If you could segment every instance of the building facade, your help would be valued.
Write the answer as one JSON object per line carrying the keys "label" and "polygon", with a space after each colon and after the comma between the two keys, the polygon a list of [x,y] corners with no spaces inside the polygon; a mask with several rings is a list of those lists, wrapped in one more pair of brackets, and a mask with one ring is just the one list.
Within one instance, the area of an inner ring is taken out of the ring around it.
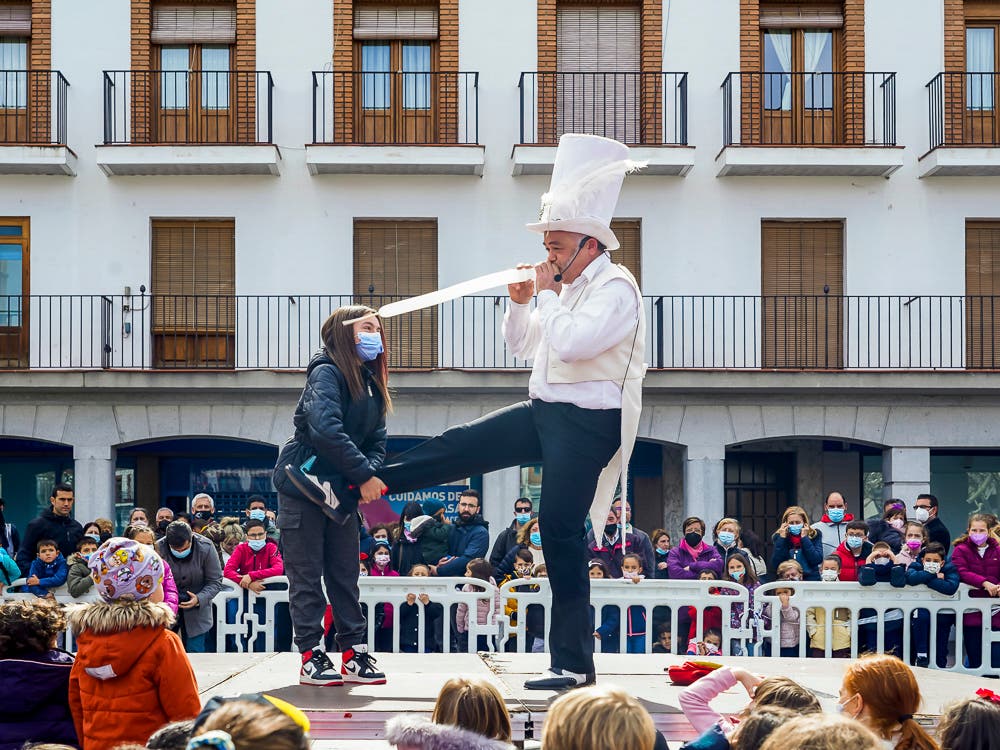
{"label": "building facade", "polygon": [[[978,0],[775,0],[506,0],[256,2],[156,0],[2,0],[0,20],[0,484],[9,520],[25,523],[62,478],[76,483],[81,520],[114,512],[114,504],[182,504],[194,491],[207,488],[235,508],[251,493],[268,491],[268,468],[287,434],[302,375],[326,313],[352,298],[376,305],[542,257],[539,241],[522,226],[536,217],[561,132],[590,132],[625,140],[649,166],[626,181],[615,220],[625,262],[640,279],[648,325],[645,408],[632,476],[636,523],[675,529],[684,515],[740,515],[761,535],[773,531],[784,505],[798,502],[815,512],[828,490],[840,489],[856,514],[885,494],[907,500],[932,489],[955,529],[971,510],[1000,508],[1000,317],[1000,131],[997,126],[999,5]],[[526,364],[505,353],[498,333],[506,299],[499,290],[390,322],[397,409],[389,423],[397,446],[526,395]],[[487,518],[506,524],[514,497],[537,490],[538,471],[526,466],[480,478]]]}

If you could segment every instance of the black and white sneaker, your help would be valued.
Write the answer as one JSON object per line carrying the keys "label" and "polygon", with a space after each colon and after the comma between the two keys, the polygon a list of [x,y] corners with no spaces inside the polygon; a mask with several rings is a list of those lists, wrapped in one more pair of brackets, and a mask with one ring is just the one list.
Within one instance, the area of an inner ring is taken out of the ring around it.
{"label": "black and white sneaker", "polygon": [[553,667],[544,672],[540,676],[525,681],[524,688],[530,690],[549,690],[558,691],[593,685],[596,681],[596,673],[577,673],[562,669]]}
{"label": "black and white sneaker", "polygon": [[385,684],[386,680],[385,674],[375,669],[376,659],[369,654],[366,645],[357,645],[352,648],[349,648],[343,652],[341,673],[343,681],[348,683]]}
{"label": "black and white sneaker", "polygon": [[353,504],[348,505],[342,502],[332,489],[329,482],[320,482],[316,476],[307,473],[300,468],[291,464],[285,464],[284,471],[287,478],[303,496],[321,507],[326,515],[337,523],[343,525],[354,516],[356,509]]}
{"label": "black and white sneaker", "polygon": [[300,671],[300,684],[316,686],[338,686],[343,685],[343,679],[341,675],[336,669],[326,653],[320,649],[314,649],[303,654],[303,664]]}

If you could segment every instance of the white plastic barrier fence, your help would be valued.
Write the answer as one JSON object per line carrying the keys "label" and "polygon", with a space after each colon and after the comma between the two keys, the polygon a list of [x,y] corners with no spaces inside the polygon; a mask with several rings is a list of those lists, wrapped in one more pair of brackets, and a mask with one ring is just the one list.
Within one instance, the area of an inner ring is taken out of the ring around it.
{"label": "white plastic barrier fence", "polygon": [[[684,580],[644,580],[637,584],[622,580],[591,580],[590,602],[593,612],[595,630],[600,627],[608,607],[617,608],[619,622],[618,651],[625,654],[627,648],[628,630],[626,626],[629,608],[640,608],[645,619],[644,647],[642,653],[649,653],[653,639],[654,610],[660,610],[659,614],[668,615],[662,608],[668,609],[675,650],[680,639],[687,645],[688,633],[680,634],[679,622],[690,622],[694,627],[694,640],[703,641],[706,609],[716,608],[720,609],[722,653],[727,654],[744,649],[753,635],[747,628],[748,591],[742,587],[727,587],[720,581]],[[542,607],[546,631],[550,620],[551,592],[547,578],[526,580],[509,581],[500,588],[502,602],[508,602],[507,608],[514,610],[510,617],[503,617],[506,624],[504,636],[501,640],[501,651],[512,637],[515,642],[515,651],[527,652],[526,624],[529,606]],[[734,607],[740,627],[732,627]],[[595,650],[601,651],[601,643],[595,643]],[[638,621],[640,613],[633,611]]]}
{"label": "white plastic barrier fence", "polygon": [[[392,651],[400,650],[400,609],[413,594],[413,604],[418,607],[418,623],[417,642],[419,651],[424,651],[428,622],[421,595],[426,594],[431,602],[442,605],[442,641],[447,651],[452,631],[451,613],[454,605],[465,604],[469,610],[468,650],[475,653],[479,635],[487,638],[489,650],[493,650],[496,638],[500,635],[500,626],[495,605],[497,587],[486,581],[473,581],[480,591],[461,591],[462,587],[472,582],[469,578],[367,577],[359,579],[360,601],[367,609],[367,641],[372,647],[376,642],[376,607],[388,605],[393,608],[391,635]],[[260,593],[242,589],[230,580],[224,580],[225,589],[213,599],[216,627],[216,649],[221,652],[227,650],[226,636],[235,639],[237,652],[251,650],[259,634],[265,636],[265,651],[274,650],[275,605],[288,602],[288,578],[281,576],[261,580],[268,588]],[[485,624],[480,624],[476,615],[481,601],[489,608]],[[235,616],[229,614],[229,601],[237,602]],[[257,603],[264,601],[264,617],[257,614]]]}
{"label": "white plastic barrier fence", "polygon": [[[620,624],[617,647],[620,652],[627,651],[627,613],[630,606],[642,609],[646,623],[642,652],[649,652],[655,636],[654,619],[670,620],[675,652],[684,650],[689,634],[680,632],[681,622],[692,622],[696,642],[704,639],[705,609],[718,608],[721,619],[722,653],[779,654],[782,613],[777,589],[791,589],[790,607],[798,611],[798,656],[809,655],[810,639],[818,626],[824,628],[822,655],[832,657],[834,629],[847,628],[852,658],[863,649],[861,627],[872,626],[878,649],[884,648],[886,631],[898,632],[904,658],[909,661],[916,612],[927,612],[929,664],[936,668],[938,615],[954,616],[956,661],[948,669],[970,674],[997,674],[999,670],[991,666],[992,645],[1000,643],[1000,631],[990,627],[992,613],[1000,611],[1000,601],[970,596],[972,589],[963,583],[953,597],[940,595],[924,586],[891,587],[887,582],[865,588],[854,582],[770,582],[755,590],[751,609],[747,589],[716,581],[645,580],[636,585],[619,580],[592,580],[590,597],[595,629],[601,626],[607,607],[616,607]],[[419,611],[416,649],[425,651],[428,620],[420,594],[443,606],[442,643],[450,649],[453,608],[462,602],[470,609],[468,651],[477,651],[479,636],[485,636],[489,650],[511,648],[522,653],[528,649],[526,626],[530,606],[540,608],[545,631],[550,620],[551,594],[547,578],[511,581],[498,588],[489,582],[475,581],[478,591],[462,591],[469,578],[366,577],[359,580],[360,600],[368,609],[368,643],[376,643],[374,610],[380,603],[394,606],[390,649],[400,650],[400,608],[411,594]],[[260,594],[241,589],[230,581],[214,600],[218,651],[226,650],[226,636],[233,636],[238,652],[252,649],[259,635],[267,651],[275,647],[276,606],[288,603],[288,578],[278,577],[263,580],[268,588]],[[979,613],[982,663],[973,669],[963,666],[964,615]],[[98,599],[94,591],[81,598],[73,598],[64,586],[53,591],[56,600],[65,604],[82,603]],[[33,594],[19,591],[25,580],[20,578],[2,591],[3,600],[35,598]],[[481,602],[488,613],[484,625],[476,617]],[[236,601],[235,617],[227,618],[228,601]],[[73,650],[72,633],[67,633],[65,648]],[[499,612],[494,601],[498,591],[500,599]],[[769,651],[760,647],[769,641]]]}
{"label": "white plastic barrier fence", "polygon": [[[839,628],[849,630],[851,658],[855,658],[863,647],[861,627],[873,627],[878,650],[884,650],[887,629],[894,631],[893,637],[902,644],[902,657],[909,662],[917,613],[927,612],[929,665],[937,666],[937,634],[939,614],[951,615],[955,621],[955,662],[949,669],[969,674],[998,674],[998,669],[991,666],[992,643],[1000,643],[1000,631],[993,631],[990,626],[992,614],[1000,609],[996,600],[969,596],[973,589],[962,583],[954,596],[943,596],[924,586],[893,587],[887,582],[864,587],[854,582],[772,582],[763,585],[754,592],[755,608],[769,607],[770,625],[762,628],[761,637],[772,642],[772,655],[778,655],[782,618],[780,598],[776,590],[792,589],[788,607],[798,612],[798,654],[803,657],[809,653],[810,638],[818,626],[823,629],[823,654],[828,658],[832,656],[834,631]],[[979,612],[983,624],[980,629],[982,664],[974,669],[963,665],[964,636],[962,627],[964,615]],[[868,610],[863,618],[861,610]]]}

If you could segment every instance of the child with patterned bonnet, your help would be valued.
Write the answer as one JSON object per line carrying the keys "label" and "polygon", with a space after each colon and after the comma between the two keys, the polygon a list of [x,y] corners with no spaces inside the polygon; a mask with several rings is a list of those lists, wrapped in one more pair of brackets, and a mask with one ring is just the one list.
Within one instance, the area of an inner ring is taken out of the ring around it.
{"label": "child with patterned bonnet", "polygon": [[144,744],[151,734],[166,723],[191,718],[201,711],[195,676],[178,636],[169,630],[175,616],[163,602],[164,563],[151,547],[119,536],[106,540],[88,560],[95,589],[102,601],[73,608],[68,619],[77,639],[78,653],[71,672],[69,690],[70,704],[82,750],[111,750],[124,742]]}

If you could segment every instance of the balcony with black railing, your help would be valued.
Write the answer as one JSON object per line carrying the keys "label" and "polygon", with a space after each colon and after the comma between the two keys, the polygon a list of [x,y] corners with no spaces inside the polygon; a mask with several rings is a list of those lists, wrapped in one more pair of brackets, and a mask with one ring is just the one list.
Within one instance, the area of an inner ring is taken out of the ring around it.
{"label": "balcony with black railing", "polygon": [[998,109],[1000,73],[990,72],[942,72],[927,83],[928,103],[929,151],[920,159],[920,176],[1000,176],[1000,113]]}
{"label": "balcony with black railing", "polygon": [[69,83],[61,72],[49,70],[0,70],[0,174],[49,174],[74,175],[76,158],[68,146],[67,100]]}
{"label": "balcony with black railing", "polygon": [[307,163],[312,174],[376,173],[383,174],[483,174],[484,150],[479,141],[479,74],[475,72],[413,72],[313,71],[312,76],[312,143],[307,148]]}
{"label": "balcony with black railing", "polygon": [[[654,370],[806,371],[867,372],[1000,371],[1000,296],[894,295],[645,295],[646,359]],[[134,295],[40,295],[0,297],[0,369],[57,370],[303,370],[320,345],[319,332],[324,319],[339,306],[358,302],[376,307],[399,298],[368,295]],[[461,298],[423,311],[385,321],[391,367],[397,370],[462,370],[486,372],[528,369],[529,363],[508,353],[500,330],[509,299],[502,295]]]}
{"label": "balcony with black railing", "polygon": [[522,72],[519,81],[519,141],[514,150],[513,174],[550,174],[559,137],[565,133],[581,133],[613,138],[629,145],[636,159],[647,161],[646,174],[684,176],[694,164],[693,150],[688,143],[688,74],[681,72]]}
{"label": "balcony with black railing", "polygon": [[273,81],[269,71],[201,70],[112,70],[103,73],[104,132],[103,147],[99,148],[98,163],[108,175],[195,174],[277,174],[278,154],[273,142]]}
{"label": "balcony with black railing", "polygon": [[902,150],[896,144],[896,73],[868,72],[733,72],[722,83],[723,115],[723,149],[718,158],[719,175],[860,176],[889,176],[902,165]]}

